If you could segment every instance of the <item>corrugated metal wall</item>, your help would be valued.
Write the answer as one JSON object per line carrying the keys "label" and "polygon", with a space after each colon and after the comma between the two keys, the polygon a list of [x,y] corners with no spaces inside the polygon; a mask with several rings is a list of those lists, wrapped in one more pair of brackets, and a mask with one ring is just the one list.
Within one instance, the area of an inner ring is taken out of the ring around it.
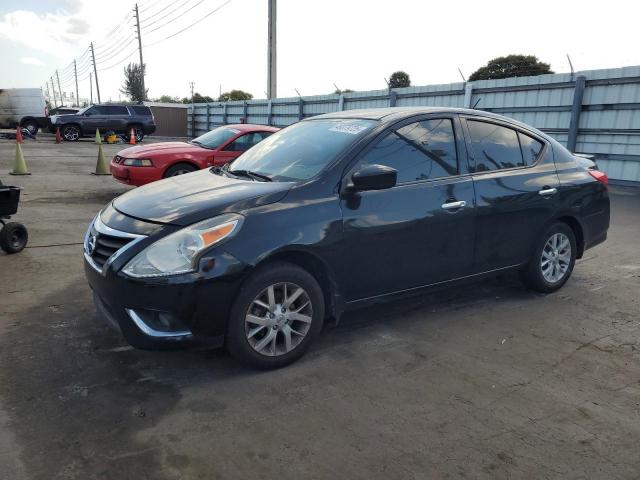
{"label": "corrugated metal wall", "polygon": [[[433,106],[474,108],[502,114],[527,123],[547,133],[566,145],[570,141],[572,121],[576,123],[577,133],[574,137],[576,152],[594,154],[599,164],[614,180],[640,182],[640,66],[587,71],[571,74],[557,74],[439,85],[419,86],[392,90],[382,90],[302,97],[280,98],[271,101],[259,100],[195,105],[195,119],[189,105],[188,136],[192,135],[192,120],[195,125],[195,134],[199,135],[219,125],[242,122],[286,126],[306,117],[341,110],[394,106]],[[584,77],[584,92],[581,104],[574,104],[576,89],[580,77]]]}
{"label": "corrugated metal wall", "polygon": [[183,107],[162,106],[156,105],[149,105],[154,117],[156,128],[155,136],[182,137],[187,136],[187,109]]}

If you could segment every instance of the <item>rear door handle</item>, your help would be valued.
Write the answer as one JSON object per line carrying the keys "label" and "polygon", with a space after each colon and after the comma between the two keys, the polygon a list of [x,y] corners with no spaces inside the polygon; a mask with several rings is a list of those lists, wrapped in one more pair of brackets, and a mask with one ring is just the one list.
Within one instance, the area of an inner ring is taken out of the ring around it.
{"label": "rear door handle", "polygon": [[453,202],[449,202],[442,204],[441,208],[446,210],[450,210],[462,208],[466,206],[466,201],[455,201]]}
{"label": "rear door handle", "polygon": [[557,188],[545,188],[541,190],[540,189],[538,193],[543,196],[549,196],[553,195],[557,193]]}

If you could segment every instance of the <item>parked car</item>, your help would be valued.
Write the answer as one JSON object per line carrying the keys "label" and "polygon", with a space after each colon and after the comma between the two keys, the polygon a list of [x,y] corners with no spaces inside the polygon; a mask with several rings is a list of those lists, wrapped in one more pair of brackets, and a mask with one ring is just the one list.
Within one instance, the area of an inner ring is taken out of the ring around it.
{"label": "parked car", "polygon": [[127,148],[117,153],[111,161],[111,171],[114,178],[119,181],[126,184],[140,186],[160,179],[192,172],[201,169],[213,166],[221,166],[233,160],[245,151],[278,130],[277,128],[263,125],[240,124],[219,127],[189,142],[168,142]]}
{"label": "parked car", "polygon": [[28,129],[31,134],[35,135],[40,128],[45,128],[48,124],[48,113],[44,96],[40,88],[16,88],[12,89],[0,89],[0,128],[15,128],[18,126]]}
{"label": "parked car", "polygon": [[57,128],[51,124],[50,118],[56,115],[63,115],[76,114],[80,109],[80,108],[61,106],[53,108],[49,112],[50,119],[49,117],[47,128],[50,133],[55,133]]}
{"label": "parked car", "polygon": [[136,142],[142,141],[145,135],[151,135],[156,129],[155,120],[149,107],[144,105],[125,105],[107,104],[105,105],[91,105],[82,109],[75,114],[55,115],[51,117],[51,125],[54,130],[59,127],[64,139],[68,141],[76,141],[85,136],[94,136],[97,128],[103,133],[110,130],[118,134],[128,134],[133,127]]}
{"label": "parked car", "polygon": [[585,165],[554,139],[529,126],[498,115],[471,110],[439,108],[392,108],[339,112],[310,118],[281,130],[249,150],[229,166],[166,179],[126,193],[104,207],[89,226],[84,243],[85,271],[98,308],[134,347],[149,348],[200,338],[225,347],[239,360],[261,368],[280,367],[300,357],[317,336],[326,317],[339,318],[343,311],[388,299],[510,271],[519,271],[526,285],[539,292],[555,292],[570,278],[576,258],[606,239],[609,222],[608,177],[592,162]]}

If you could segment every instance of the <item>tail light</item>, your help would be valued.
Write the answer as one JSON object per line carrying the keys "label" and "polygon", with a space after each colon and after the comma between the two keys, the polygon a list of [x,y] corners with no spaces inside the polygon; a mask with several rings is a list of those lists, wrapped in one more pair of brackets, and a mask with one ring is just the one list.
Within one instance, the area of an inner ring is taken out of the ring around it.
{"label": "tail light", "polygon": [[588,173],[595,179],[606,186],[609,183],[607,174],[598,170],[588,170]]}

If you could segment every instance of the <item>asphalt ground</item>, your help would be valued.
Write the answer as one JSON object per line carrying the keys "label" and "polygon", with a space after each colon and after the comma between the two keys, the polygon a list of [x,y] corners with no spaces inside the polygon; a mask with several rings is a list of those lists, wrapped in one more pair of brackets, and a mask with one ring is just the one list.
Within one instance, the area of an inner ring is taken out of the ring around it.
{"label": "asphalt ground", "polygon": [[[30,235],[29,247],[17,255],[0,254],[0,477],[4,479],[266,479],[591,478],[640,478],[640,189],[611,187],[612,221],[608,242],[585,253],[565,287],[553,295],[529,292],[511,275],[347,314],[339,325],[326,327],[317,343],[301,361],[279,371],[259,372],[240,367],[222,350],[136,351],[98,320],[83,273],[82,238],[89,221],[106,202],[129,189],[105,176],[93,176],[98,150],[90,141],[55,146],[52,136],[43,135],[22,147],[32,176],[9,177],[15,146],[0,140],[0,180],[24,187],[17,220],[27,225]],[[107,159],[124,146],[104,146]]]}

